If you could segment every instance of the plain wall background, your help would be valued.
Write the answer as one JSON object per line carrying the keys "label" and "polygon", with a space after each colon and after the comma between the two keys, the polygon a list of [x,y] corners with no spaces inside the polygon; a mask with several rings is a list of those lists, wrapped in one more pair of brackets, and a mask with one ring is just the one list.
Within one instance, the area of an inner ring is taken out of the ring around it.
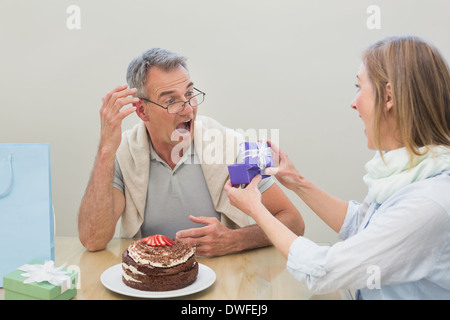
{"label": "plain wall background", "polygon": [[[343,199],[362,201],[368,190],[362,180],[365,164],[375,153],[367,149],[363,125],[356,112],[349,107],[356,92],[355,85],[361,53],[368,45],[387,35],[412,34],[421,36],[435,44],[449,60],[450,2],[442,0],[398,0],[394,1],[334,0],[303,1],[299,0],[253,0],[75,1],[56,0],[34,1],[17,0],[0,2],[0,143],[25,142],[47,142],[51,144],[53,198],[56,217],[56,236],[77,236],[77,211],[91,172],[99,140],[101,97],[118,85],[125,83],[125,72],[130,60],[150,47],[164,47],[188,56],[188,66],[195,85],[207,93],[205,103],[199,107],[199,114],[211,116],[233,129],[279,129],[281,148],[287,152],[301,173],[328,192]],[[306,236],[317,242],[336,242],[337,235],[329,228],[288,189],[288,196],[300,210],[306,223]],[[381,30],[371,30],[366,25],[368,5],[378,5],[381,10]],[[69,14],[65,12],[69,5],[78,5],[81,10],[81,30],[69,30],[66,25]],[[130,128],[139,119],[133,114],[123,124],[123,128]]]}

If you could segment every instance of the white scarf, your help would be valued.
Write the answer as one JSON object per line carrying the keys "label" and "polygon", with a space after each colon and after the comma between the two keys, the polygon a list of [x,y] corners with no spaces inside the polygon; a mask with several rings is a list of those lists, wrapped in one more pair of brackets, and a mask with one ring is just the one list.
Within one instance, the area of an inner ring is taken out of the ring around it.
{"label": "white scarf", "polygon": [[[367,172],[363,179],[369,189],[369,200],[381,204],[397,191],[406,186],[414,182],[422,180],[447,170],[450,170],[450,148],[443,146],[433,146],[427,153],[422,156],[414,156],[412,164],[412,168],[409,168],[409,155],[405,148],[401,148],[387,152],[383,154],[384,162],[378,151],[373,159],[368,162],[365,167]],[[425,147],[419,149],[421,153],[425,151]]]}

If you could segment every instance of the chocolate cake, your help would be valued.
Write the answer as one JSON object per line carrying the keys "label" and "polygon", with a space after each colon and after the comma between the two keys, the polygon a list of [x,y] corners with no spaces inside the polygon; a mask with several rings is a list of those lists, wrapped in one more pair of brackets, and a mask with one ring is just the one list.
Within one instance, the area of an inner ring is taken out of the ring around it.
{"label": "chocolate cake", "polygon": [[164,291],[180,289],[192,284],[196,280],[198,273],[198,264],[195,259],[195,248],[192,247],[178,240],[173,240],[161,235],[156,235],[133,241],[130,245],[123,253],[122,258],[122,280],[126,285],[136,289],[150,291]]}

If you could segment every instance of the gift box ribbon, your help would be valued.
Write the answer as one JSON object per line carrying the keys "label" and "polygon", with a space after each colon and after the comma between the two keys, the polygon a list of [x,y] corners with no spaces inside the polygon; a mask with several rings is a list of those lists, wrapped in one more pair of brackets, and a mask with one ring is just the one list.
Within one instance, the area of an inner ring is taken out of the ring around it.
{"label": "gift box ribbon", "polygon": [[[255,143],[257,147],[255,150],[255,148],[251,149],[244,150],[243,155],[243,159],[250,158],[257,158],[257,166],[258,166],[260,170],[264,170],[267,166],[268,163],[267,158],[272,156],[271,151],[272,150],[268,146],[267,142],[263,141],[264,142],[257,142]],[[270,158],[269,159],[270,162]]]}
{"label": "gift box ribbon", "polygon": [[25,264],[17,269],[26,272],[20,275],[29,279],[24,280],[25,284],[36,282],[48,281],[50,284],[61,287],[61,294],[68,290],[71,285],[71,277],[67,275],[66,271],[62,271],[64,265],[57,267],[54,266],[54,261],[45,261],[44,264]]}

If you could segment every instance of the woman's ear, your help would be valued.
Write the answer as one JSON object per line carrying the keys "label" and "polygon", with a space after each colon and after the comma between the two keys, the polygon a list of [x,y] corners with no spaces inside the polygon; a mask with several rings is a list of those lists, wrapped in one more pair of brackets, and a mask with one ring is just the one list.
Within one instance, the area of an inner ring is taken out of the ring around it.
{"label": "woman's ear", "polygon": [[387,83],[386,88],[386,110],[387,112],[391,111],[394,105],[393,104],[392,94],[391,91],[391,87],[390,83]]}
{"label": "woman's ear", "polygon": [[144,102],[141,99],[139,102],[135,103],[133,103],[133,106],[136,107],[136,113],[140,119],[144,121],[145,122],[149,121],[149,120],[146,114],[146,110]]}

